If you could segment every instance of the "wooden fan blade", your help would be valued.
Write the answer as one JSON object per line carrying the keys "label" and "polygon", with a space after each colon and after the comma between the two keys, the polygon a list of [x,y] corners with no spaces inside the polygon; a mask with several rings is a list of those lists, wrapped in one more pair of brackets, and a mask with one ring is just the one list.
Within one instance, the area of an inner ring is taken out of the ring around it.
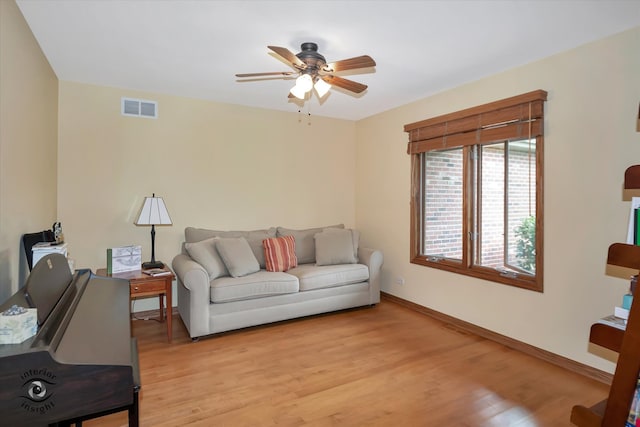
{"label": "wooden fan blade", "polygon": [[240,78],[247,77],[269,76],[272,75],[289,76],[297,73],[293,71],[287,71],[283,72],[269,72],[257,73],[253,73],[235,74],[236,77],[242,77]]}
{"label": "wooden fan blade", "polygon": [[336,86],[349,91],[356,93],[360,93],[367,89],[368,86],[357,82],[340,77],[331,75],[321,75],[322,80],[331,85]]}
{"label": "wooden fan blade", "polygon": [[270,49],[298,69],[302,69],[306,68],[306,64],[299,59],[296,55],[286,48],[282,47],[274,46],[266,46]]}
{"label": "wooden fan blade", "polygon": [[333,62],[327,64],[323,67],[323,71],[330,72],[337,72],[361,68],[373,67],[377,64],[370,56],[366,55],[356,57],[347,59]]}

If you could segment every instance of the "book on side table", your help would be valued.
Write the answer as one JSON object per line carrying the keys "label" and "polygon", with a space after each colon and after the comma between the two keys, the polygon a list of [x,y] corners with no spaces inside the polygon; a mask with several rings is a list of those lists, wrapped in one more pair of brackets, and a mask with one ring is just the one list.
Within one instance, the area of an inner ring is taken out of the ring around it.
{"label": "book on side table", "polygon": [[614,315],[610,315],[600,319],[599,319],[597,323],[599,323],[607,325],[618,329],[625,330],[626,328],[626,323],[627,323],[625,319],[618,317]]}
{"label": "book on side table", "polygon": [[151,269],[144,269],[141,271],[145,274],[156,277],[159,276],[164,276],[173,274],[169,271],[161,268],[153,268]]}

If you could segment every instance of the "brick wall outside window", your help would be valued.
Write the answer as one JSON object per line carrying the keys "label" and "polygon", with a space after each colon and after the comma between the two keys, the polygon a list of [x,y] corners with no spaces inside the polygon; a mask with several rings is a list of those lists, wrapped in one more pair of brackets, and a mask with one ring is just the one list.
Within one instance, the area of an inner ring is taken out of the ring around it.
{"label": "brick wall outside window", "polygon": [[[424,214],[425,237],[423,249],[425,254],[457,259],[462,259],[462,149],[445,151],[430,152],[427,157],[425,183],[425,199]],[[501,146],[483,146],[482,224],[481,243],[482,256],[474,261],[475,264],[495,268],[504,266],[503,242],[504,216],[503,210],[504,194],[504,151]],[[509,205],[509,263],[517,266],[515,229],[527,217],[535,214],[535,181],[532,188],[529,192],[529,178],[535,180],[535,152],[532,156],[525,150],[517,150],[512,148],[510,152]]]}

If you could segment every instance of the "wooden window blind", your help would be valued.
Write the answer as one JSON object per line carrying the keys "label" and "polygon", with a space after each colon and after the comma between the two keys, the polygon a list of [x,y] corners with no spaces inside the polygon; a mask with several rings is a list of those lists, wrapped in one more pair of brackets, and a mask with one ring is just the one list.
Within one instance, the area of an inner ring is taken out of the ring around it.
{"label": "wooden window blind", "polygon": [[428,151],[501,141],[533,138],[543,135],[543,110],[547,95],[547,91],[537,90],[528,93],[425,120],[405,125],[404,130],[409,133],[408,154],[417,154]]}

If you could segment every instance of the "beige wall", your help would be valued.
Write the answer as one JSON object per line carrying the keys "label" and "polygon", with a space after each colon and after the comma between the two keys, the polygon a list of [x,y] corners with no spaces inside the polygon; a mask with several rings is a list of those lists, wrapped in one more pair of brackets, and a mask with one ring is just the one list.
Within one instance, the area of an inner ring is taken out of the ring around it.
{"label": "beige wall", "polygon": [[21,234],[49,229],[56,219],[57,181],[56,175],[57,155],[57,80],[14,1],[0,1],[0,301],[4,300],[23,285],[28,270],[20,246]]}
{"label": "beige wall", "polygon": [[[294,228],[343,223],[353,227],[355,219],[355,122],[313,117],[309,126],[306,117],[299,123],[297,114],[285,113],[177,97],[66,82],[61,82],[59,108],[59,217],[62,222],[70,253],[79,266],[94,269],[106,266],[106,247],[141,243],[145,260],[151,259],[150,227],[138,227],[133,224],[144,197],[155,193],[165,199],[174,226],[156,228],[156,258],[169,263],[178,252],[187,226],[221,229],[254,229],[280,225]],[[158,101],[159,119],[124,117],[119,111],[122,96]]]}
{"label": "beige wall", "polygon": [[[468,84],[358,122],[357,130],[356,222],[366,243],[384,249],[384,291],[552,352],[609,371],[614,365],[587,351],[589,327],[595,319],[612,313],[628,286],[628,281],[604,275],[608,245],[626,239],[629,203],[622,200],[621,190],[625,168],[640,161],[640,134],[634,130],[640,95],[640,27],[630,31],[515,69]],[[545,192],[544,293],[532,292],[416,265],[409,264],[409,207],[410,157],[406,154],[407,134],[402,131],[405,124],[530,91],[537,89],[548,90],[545,124]],[[395,284],[396,277],[403,277],[406,282],[403,286]]]}

